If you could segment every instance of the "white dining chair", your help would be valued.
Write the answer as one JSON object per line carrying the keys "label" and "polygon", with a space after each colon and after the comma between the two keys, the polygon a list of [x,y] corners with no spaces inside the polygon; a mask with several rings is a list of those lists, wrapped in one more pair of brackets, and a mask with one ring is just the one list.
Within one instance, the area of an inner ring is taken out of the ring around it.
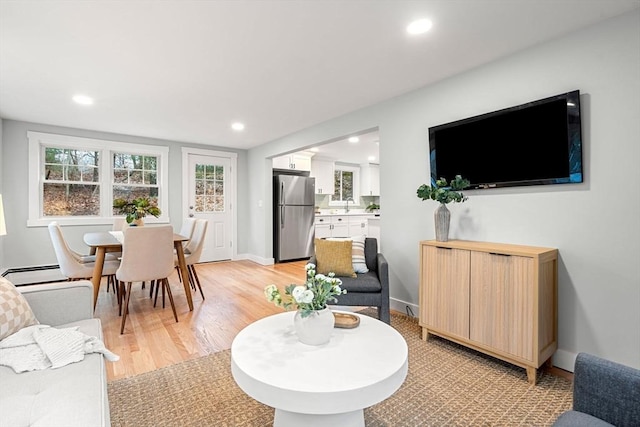
{"label": "white dining chair", "polygon": [[[169,225],[164,226],[142,227],[129,227],[125,229],[122,255],[120,268],[116,272],[116,277],[119,282],[120,290],[119,294],[124,297],[123,307],[121,307],[122,317],[120,334],[124,332],[133,282],[158,281],[162,284],[163,290],[168,295],[176,323],[178,319],[170,286],[167,278],[173,271],[174,266],[173,239],[173,228]],[[126,292],[124,288],[125,282],[127,287]]]}
{"label": "white dining chair", "polygon": [[[205,299],[201,285],[195,269],[195,264],[199,262],[200,260],[205,240],[208,223],[208,220],[204,219],[197,219],[192,237],[189,242],[185,251],[185,260],[189,274],[191,283],[194,289],[196,283],[203,299]],[[174,266],[179,271],[179,265],[177,257],[176,255],[174,258]]]}
{"label": "white dining chair", "polygon": [[113,221],[112,230],[113,231],[123,231],[128,225],[128,224],[125,217],[115,217]]}
{"label": "white dining chair", "polygon": [[[53,221],[48,226],[49,232],[61,273],[70,280],[91,279],[95,265],[95,255],[82,255],[77,252],[72,250],[65,239],[60,226],[57,221]],[[110,258],[105,258],[103,269],[103,276],[113,276],[121,263],[116,259]]]}
{"label": "white dining chair", "polygon": [[194,218],[187,218],[184,219],[179,233],[180,235],[188,238],[188,240],[182,242],[185,249],[193,235],[195,229],[195,225],[197,220]]}

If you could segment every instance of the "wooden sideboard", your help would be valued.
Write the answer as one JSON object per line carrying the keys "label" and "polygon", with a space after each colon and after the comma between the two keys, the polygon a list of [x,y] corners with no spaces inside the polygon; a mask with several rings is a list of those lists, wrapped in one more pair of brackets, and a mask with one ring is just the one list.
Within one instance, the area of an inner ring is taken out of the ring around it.
{"label": "wooden sideboard", "polygon": [[506,244],[453,240],[448,242],[420,241],[420,255],[419,320],[424,341],[431,334],[442,337],[526,369],[528,381],[535,385],[537,369],[545,362],[550,363],[557,346],[557,249]]}

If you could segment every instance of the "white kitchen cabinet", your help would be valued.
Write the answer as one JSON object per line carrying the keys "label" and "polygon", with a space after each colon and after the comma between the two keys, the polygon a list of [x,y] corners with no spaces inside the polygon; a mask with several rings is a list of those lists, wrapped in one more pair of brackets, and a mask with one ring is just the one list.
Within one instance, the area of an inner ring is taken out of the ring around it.
{"label": "white kitchen cabinet", "polygon": [[361,196],[380,196],[380,188],[379,165],[377,164],[368,163],[360,165]]}
{"label": "white kitchen cabinet", "polygon": [[312,153],[298,152],[300,153],[294,153],[287,155],[273,158],[272,169],[287,169],[303,171],[311,171],[311,159],[313,155]]}
{"label": "white kitchen cabinet", "polygon": [[318,220],[316,220],[315,227],[315,238],[319,238],[319,239],[331,237],[331,225],[329,222],[323,223],[323,219],[318,222]]}
{"label": "white kitchen cabinet", "polygon": [[368,235],[368,217],[364,216],[349,216],[349,236]]}
{"label": "white kitchen cabinet", "polygon": [[334,194],[334,162],[325,160],[317,160],[313,159],[311,162],[311,177],[315,177],[315,190],[316,194]]}
{"label": "white kitchen cabinet", "polygon": [[369,231],[369,226],[368,221],[371,216],[345,215],[326,215],[322,216],[316,216],[315,221],[315,238],[340,237],[350,237],[363,235],[367,236]]}

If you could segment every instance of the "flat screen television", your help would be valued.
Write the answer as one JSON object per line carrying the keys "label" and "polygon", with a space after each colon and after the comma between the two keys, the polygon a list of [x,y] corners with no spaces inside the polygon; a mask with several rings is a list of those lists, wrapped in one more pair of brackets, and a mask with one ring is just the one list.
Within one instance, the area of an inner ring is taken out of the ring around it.
{"label": "flat screen television", "polygon": [[451,181],[457,174],[469,180],[473,189],[551,184],[579,183],[583,181],[580,100],[580,92],[576,90],[512,107],[429,128],[429,140],[431,175],[432,186],[439,177]]}

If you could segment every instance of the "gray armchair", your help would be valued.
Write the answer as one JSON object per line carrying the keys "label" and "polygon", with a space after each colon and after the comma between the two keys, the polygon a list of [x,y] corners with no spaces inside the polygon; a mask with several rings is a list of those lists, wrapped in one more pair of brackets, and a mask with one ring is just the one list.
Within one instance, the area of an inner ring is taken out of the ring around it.
{"label": "gray armchair", "polygon": [[[337,302],[330,304],[346,306],[366,306],[377,307],[378,319],[390,325],[389,285],[388,264],[383,254],[378,253],[377,239],[373,238],[365,238],[365,260],[369,272],[365,273],[358,273],[356,278],[348,277],[339,277],[342,282],[342,288],[347,290],[347,293],[337,297]],[[317,262],[314,255],[308,262],[315,264]]]}
{"label": "gray armchair", "polygon": [[562,414],[553,425],[557,427],[598,427],[610,426],[623,427],[640,426],[640,370],[626,366],[585,353],[579,353],[576,360],[574,374],[573,409]]}

